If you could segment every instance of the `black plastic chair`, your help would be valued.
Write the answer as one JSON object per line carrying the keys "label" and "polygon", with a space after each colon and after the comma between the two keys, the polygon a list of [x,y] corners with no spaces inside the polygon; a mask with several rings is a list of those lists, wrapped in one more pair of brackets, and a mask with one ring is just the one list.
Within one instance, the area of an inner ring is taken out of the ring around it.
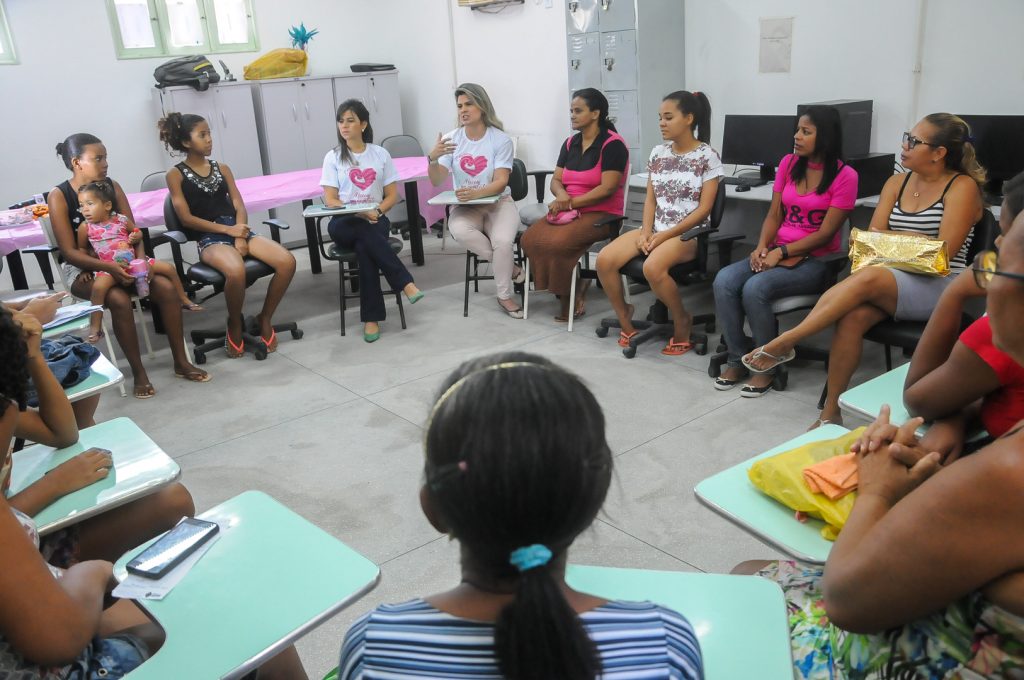
{"label": "black plastic chair", "polygon": [[[479,273],[480,264],[490,262],[479,257],[467,248],[466,255],[466,273],[464,289],[464,317],[468,317],[470,283],[473,282],[474,292],[479,292],[479,282],[483,280],[493,280],[495,276]],[[508,184],[513,201],[519,201],[526,197],[529,191],[527,173],[524,163],[518,159],[513,159],[513,166],[511,170]],[[516,264],[522,265],[522,255],[520,247],[522,228],[515,237],[514,243],[516,250],[514,258]],[[523,286],[528,284],[516,284],[517,292],[523,295]],[[451,206],[446,206],[446,213],[450,212]]]}
{"label": "black plastic chair", "polygon": [[[185,271],[187,279],[192,283],[189,287],[193,293],[210,286],[213,291],[199,299],[205,301],[223,292],[225,278],[219,271],[202,262],[184,263],[180,247],[189,240],[183,231],[181,222],[174,210],[170,194],[164,201],[164,216],[167,229],[161,236],[170,242],[175,265],[179,271]],[[207,352],[225,347],[226,328],[221,328],[192,330],[190,334],[196,364],[205,364]],[[267,356],[266,348],[257,330],[255,316],[243,320],[243,339],[247,350],[252,352],[256,360],[264,360]],[[259,279],[273,274],[274,270],[268,264],[247,255],[244,259],[247,288]],[[303,332],[295,322],[273,324],[274,331],[280,333],[288,331],[295,340],[303,338]],[[290,227],[280,220],[272,219],[262,222],[270,227],[274,235],[274,240],[279,242],[279,231]]]}
{"label": "black plastic chair", "polygon": [[[347,299],[359,299],[358,287],[359,277],[358,256],[354,249],[342,248],[329,238],[325,238],[322,228],[323,220],[332,217],[328,215],[316,217],[318,245],[323,258],[338,262],[339,272],[340,335],[345,336],[346,332],[345,313],[347,309]],[[393,290],[384,290],[382,294],[395,296],[400,316],[402,330],[407,328],[401,292]],[[403,241],[390,236],[388,240],[391,248],[396,254],[403,250]],[[347,282],[352,293],[346,293],[346,284]]]}
{"label": "black plastic chair", "polygon": [[[717,234],[725,208],[725,183],[719,182],[715,199],[707,226],[690,229],[682,236],[684,240],[698,239],[697,258],[691,261],[678,264],[669,269],[669,274],[679,285],[684,286],[707,282],[710,278],[708,270],[709,245],[713,242],[718,245],[720,262],[729,262],[733,242],[743,238],[742,234],[728,235]],[[665,305],[659,299],[650,308],[646,319],[635,319],[632,324],[639,332],[629,340],[629,345],[623,349],[623,355],[628,358],[635,357],[639,344],[655,339],[666,339],[673,336],[674,328]],[[691,330],[690,340],[697,355],[707,354],[708,340],[706,333],[713,333],[715,329],[715,314],[693,315],[692,326],[704,325],[705,333],[695,333]],[[637,256],[620,269],[620,273],[629,280],[646,283],[643,272],[644,256]],[[604,318],[595,330],[598,337],[606,337],[611,328],[621,328],[617,318]]]}

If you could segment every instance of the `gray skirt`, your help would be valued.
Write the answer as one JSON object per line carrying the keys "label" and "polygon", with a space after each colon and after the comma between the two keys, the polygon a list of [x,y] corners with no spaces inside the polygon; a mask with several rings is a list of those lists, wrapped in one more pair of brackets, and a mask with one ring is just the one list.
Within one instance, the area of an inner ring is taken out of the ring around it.
{"label": "gray skirt", "polygon": [[894,269],[889,269],[895,278],[897,287],[897,304],[894,319],[901,321],[924,321],[928,320],[945,288],[954,280],[961,270],[955,268],[946,276],[932,276],[910,273]]}

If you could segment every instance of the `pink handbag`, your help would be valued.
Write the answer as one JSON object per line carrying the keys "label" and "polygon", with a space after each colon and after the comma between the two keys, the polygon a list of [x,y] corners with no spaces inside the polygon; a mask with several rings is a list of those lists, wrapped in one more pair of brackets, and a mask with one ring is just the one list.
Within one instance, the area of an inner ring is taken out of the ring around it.
{"label": "pink handbag", "polygon": [[574,209],[570,210],[562,211],[556,214],[546,213],[546,219],[549,223],[557,225],[564,225],[576,219],[580,216],[580,212]]}

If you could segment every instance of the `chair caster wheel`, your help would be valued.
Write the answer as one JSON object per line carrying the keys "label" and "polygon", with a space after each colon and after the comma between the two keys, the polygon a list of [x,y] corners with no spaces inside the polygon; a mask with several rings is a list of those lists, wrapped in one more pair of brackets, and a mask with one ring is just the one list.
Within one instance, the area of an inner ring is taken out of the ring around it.
{"label": "chair caster wheel", "polygon": [[712,362],[713,363],[709,363],[708,370],[708,374],[710,378],[714,379],[720,377],[721,373],[721,369],[720,366]]}
{"label": "chair caster wheel", "polygon": [[630,359],[636,356],[637,349],[631,346],[629,347],[623,348],[622,353],[625,357]]}
{"label": "chair caster wheel", "polygon": [[779,391],[785,391],[788,385],[788,373],[776,373],[773,379],[772,384],[773,388]]}
{"label": "chair caster wheel", "polygon": [[256,348],[253,352],[254,358],[258,361],[264,361],[267,357],[267,353],[265,349],[260,348]]}
{"label": "chair caster wheel", "polygon": [[292,339],[298,340],[303,338],[304,333],[302,329],[291,330],[291,335]]}
{"label": "chair caster wheel", "polygon": [[196,365],[204,365],[206,362],[206,357],[205,353],[200,353],[196,352],[194,355],[194,360]]}
{"label": "chair caster wheel", "polygon": [[722,353],[727,351],[727,345],[721,343],[717,345],[716,349],[716,353]]}
{"label": "chair caster wheel", "polygon": [[602,338],[607,337],[608,333],[609,333],[609,329],[603,326],[599,326],[595,328],[595,333],[598,337]]}
{"label": "chair caster wheel", "polygon": [[708,348],[706,343],[697,343],[694,348],[695,353],[699,356],[703,356],[707,354]]}

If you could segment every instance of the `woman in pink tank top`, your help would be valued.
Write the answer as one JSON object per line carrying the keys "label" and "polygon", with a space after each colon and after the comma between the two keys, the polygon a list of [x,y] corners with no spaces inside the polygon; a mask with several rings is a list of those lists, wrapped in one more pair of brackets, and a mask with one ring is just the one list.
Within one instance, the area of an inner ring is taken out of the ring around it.
{"label": "woman in pink tank top", "polygon": [[598,225],[607,218],[623,214],[628,150],[625,142],[608,119],[608,101],[602,93],[592,87],[573,93],[570,110],[571,126],[578,132],[563,143],[550,184],[554,200],[548,204],[548,214],[533,223],[522,236],[521,244],[529,260],[536,290],[547,290],[561,299],[561,311],[556,320],[567,321],[571,312],[578,319],[585,313],[585,294],[590,282],[584,279],[578,289],[575,305],[569,298],[575,266],[590,246],[609,237],[609,225]]}

